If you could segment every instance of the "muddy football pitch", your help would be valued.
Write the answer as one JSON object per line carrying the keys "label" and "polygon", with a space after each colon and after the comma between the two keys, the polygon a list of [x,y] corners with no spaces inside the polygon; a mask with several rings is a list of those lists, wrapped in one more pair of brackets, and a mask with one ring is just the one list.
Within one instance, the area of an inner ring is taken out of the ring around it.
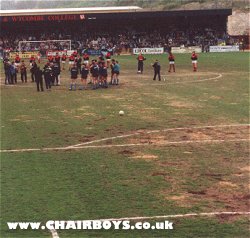
{"label": "muddy football pitch", "polygon": [[[62,238],[91,237],[249,237],[249,98],[249,53],[209,53],[199,54],[198,71],[193,73],[189,54],[176,54],[176,73],[168,73],[167,55],[146,55],[144,74],[137,74],[136,56],[114,56],[121,66],[120,85],[91,91],[90,83],[87,90],[69,91],[70,74],[67,68],[61,72],[61,86],[53,86],[51,91],[37,92],[28,72],[28,82],[22,84],[19,73],[17,85],[4,85],[4,71],[1,63],[1,237],[25,237],[58,237]],[[28,222],[32,221],[45,223],[49,220],[90,220],[111,219],[129,219],[132,224],[139,221],[154,222],[167,220],[173,222],[174,230],[103,230],[51,230],[47,229],[31,230],[8,230],[7,222]],[[156,58],[161,62],[162,81],[153,81],[153,70],[151,66]],[[119,115],[120,110],[124,111],[124,115]],[[43,67],[45,60],[39,65]]]}

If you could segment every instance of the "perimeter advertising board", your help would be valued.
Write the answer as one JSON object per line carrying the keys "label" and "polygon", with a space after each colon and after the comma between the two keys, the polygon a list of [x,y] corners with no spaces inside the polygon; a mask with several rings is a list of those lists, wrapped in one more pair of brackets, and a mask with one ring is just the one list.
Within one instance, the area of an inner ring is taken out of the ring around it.
{"label": "perimeter advertising board", "polygon": [[171,47],[171,52],[174,53],[192,53],[194,51],[197,53],[201,53],[202,51],[201,47],[197,46],[191,46],[189,47]]}
{"label": "perimeter advertising board", "polygon": [[141,54],[139,53],[146,54],[162,54],[164,53],[164,49],[163,47],[161,48],[133,48],[133,54]]}
{"label": "perimeter advertising board", "polygon": [[73,50],[66,50],[60,51],[54,50],[50,50],[46,52],[46,55],[49,56],[55,56],[57,53],[60,57],[64,54],[68,56],[69,56],[75,51]]}
{"label": "perimeter advertising board", "polygon": [[237,45],[228,45],[224,46],[210,46],[209,49],[210,52],[235,52],[239,51],[239,46]]}
{"label": "perimeter advertising board", "polygon": [[37,54],[40,52],[36,51],[32,51],[34,52],[10,52],[9,55],[10,58],[15,58],[17,54],[18,54],[21,59],[26,59],[31,57],[32,56],[37,57]]}

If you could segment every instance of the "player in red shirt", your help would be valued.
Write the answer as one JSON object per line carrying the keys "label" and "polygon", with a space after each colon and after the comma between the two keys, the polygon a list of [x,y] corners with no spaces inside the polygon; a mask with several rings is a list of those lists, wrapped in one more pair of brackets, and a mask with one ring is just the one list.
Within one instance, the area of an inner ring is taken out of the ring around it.
{"label": "player in red shirt", "polygon": [[41,55],[39,51],[37,54],[37,58],[39,65],[40,63]]}
{"label": "player in red shirt", "polygon": [[62,69],[64,70],[66,68],[64,67],[67,59],[67,57],[64,53],[62,56]]}
{"label": "player in red shirt", "polygon": [[193,51],[191,57],[193,67],[193,71],[196,72],[197,70],[197,65],[198,55],[194,52],[196,51]]}
{"label": "player in red shirt", "polygon": [[48,56],[48,61],[51,63],[53,63],[54,59],[55,58],[51,55]]}
{"label": "player in red shirt", "polygon": [[18,54],[16,54],[15,60],[15,64],[16,68],[19,68],[21,59],[20,58]]}
{"label": "player in red shirt", "polygon": [[86,53],[84,53],[83,58],[83,62],[88,68],[89,64],[89,55]]}
{"label": "player in red shirt", "polygon": [[57,52],[55,58],[54,56],[54,60],[60,67],[60,62],[61,58]]}
{"label": "player in red shirt", "polygon": [[34,55],[31,55],[30,60],[30,66],[33,66],[31,65],[35,62],[35,58]]}
{"label": "player in red shirt", "polygon": [[76,58],[78,54],[77,51],[74,51],[73,54],[74,57]]}
{"label": "player in red shirt", "polygon": [[169,53],[169,58],[168,56],[169,64],[169,68],[168,72],[171,72],[173,68],[173,72],[175,72],[175,59],[174,55],[170,52]]}
{"label": "player in red shirt", "polygon": [[109,68],[111,61],[111,53],[109,52],[107,52],[106,56],[107,64],[107,68]]}
{"label": "player in red shirt", "polygon": [[138,72],[136,73],[141,73],[142,75],[143,71],[143,64],[145,63],[143,63],[146,59],[142,54],[141,52],[137,58],[138,62]]}
{"label": "player in red shirt", "polygon": [[[58,65],[59,69],[60,72],[61,68],[61,58],[59,54],[57,52],[56,55],[54,58],[54,64]],[[59,82],[60,80],[60,73],[59,75]],[[59,83],[60,85],[60,82]]]}
{"label": "player in red shirt", "polygon": [[69,69],[70,71],[73,66],[75,62],[75,58],[74,54],[70,54],[72,55],[69,57]]}

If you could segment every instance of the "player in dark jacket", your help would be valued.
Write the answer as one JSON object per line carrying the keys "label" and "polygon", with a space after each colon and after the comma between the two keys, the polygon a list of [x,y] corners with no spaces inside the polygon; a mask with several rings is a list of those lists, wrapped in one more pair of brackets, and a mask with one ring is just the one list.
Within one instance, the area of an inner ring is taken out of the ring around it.
{"label": "player in dark jacket", "polygon": [[50,63],[47,63],[44,68],[43,71],[43,73],[45,81],[46,89],[51,89],[52,77],[52,68],[50,67]]}
{"label": "player in dark jacket", "polygon": [[76,63],[79,75],[81,72],[82,59],[78,54],[78,57],[76,59]]}
{"label": "player in dark jacket", "polygon": [[93,89],[97,89],[98,87],[99,81],[98,83],[99,72],[99,68],[96,61],[93,61],[92,65],[91,66],[91,71],[93,82]]}
{"label": "player in dark jacket", "polygon": [[10,66],[10,63],[8,58],[4,58],[3,62],[4,64],[5,79],[5,84],[10,84],[11,82]]}
{"label": "player in dark jacket", "polygon": [[108,87],[107,80],[108,74],[107,65],[106,67],[105,62],[103,62],[99,64],[99,72],[100,82],[102,87],[106,88]]}
{"label": "player in dark jacket", "polygon": [[17,82],[17,69],[15,65],[14,61],[13,61],[10,66],[10,72],[11,80],[11,84],[16,84]]}
{"label": "player in dark jacket", "polygon": [[32,83],[33,82],[35,82],[35,74],[37,67],[37,65],[35,61],[32,61],[30,70],[31,74]]}
{"label": "player in dark jacket", "polygon": [[54,63],[57,63],[59,66],[60,68],[60,62],[61,58],[57,52],[56,55],[54,59]]}
{"label": "player in dark jacket", "polygon": [[154,67],[154,76],[153,80],[157,80],[156,79],[157,74],[158,76],[159,81],[161,81],[161,77],[160,72],[161,67],[159,62],[157,59],[154,64],[152,64],[153,69]]}
{"label": "player in dark jacket", "polygon": [[78,90],[82,90],[87,88],[87,80],[89,72],[88,68],[86,64],[83,64],[82,68],[81,69],[81,78],[82,86],[78,88],[80,89]]}
{"label": "player in dark jacket", "polygon": [[104,56],[102,55],[101,54],[98,58],[98,65],[101,63],[105,62]]}
{"label": "player in dark jacket", "polygon": [[22,62],[20,66],[21,80],[22,82],[26,81],[24,82],[27,83],[27,68],[24,62],[24,60],[22,60]]}
{"label": "player in dark jacket", "polygon": [[114,75],[114,71],[115,59],[112,59],[110,66],[111,72],[111,79],[109,84],[112,85],[114,80],[113,81]]}
{"label": "player in dark jacket", "polygon": [[76,65],[74,63],[71,69],[70,68],[71,78],[71,84],[69,90],[76,90],[76,83],[78,75],[78,70]]}
{"label": "player in dark jacket", "polygon": [[43,91],[44,91],[43,86],[43,73],[41,69],[39,68],[41,67],[37,67],[34,73],[35,73],[35,79],[37,87],[37,91],[39,92],[40,90]]}
{"label": "player in dark jacket", "polygon": [[56,63],[54,63],[52,67],[52,72],[55,80],[56,86],[59,86],[60,84],[60,65],[59,65]]}

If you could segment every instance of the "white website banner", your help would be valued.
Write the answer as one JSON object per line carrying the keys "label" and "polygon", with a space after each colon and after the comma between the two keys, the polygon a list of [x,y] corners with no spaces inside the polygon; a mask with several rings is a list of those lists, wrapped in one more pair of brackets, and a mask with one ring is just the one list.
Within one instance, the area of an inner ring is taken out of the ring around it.
{"label": "white website banner", "polygon": [[155,230],[174,230],[173,223],[167,220],[159,222],[136,222],[134,223],[129,220],[117,220],[79,220],[75,221],[71,220],[68,221],[50,220],[45,223],[37,222],[7,222],[9,230],[26,230],[30,229],[35,230],[42,230],[49,229],[50,231],[55,230],[112,230],[150,230],[148,229]]}
{"label": "white website banner", "polygon": [[133,54],[140,54],[138,53],[147,54],[162,54],[164,53],[164,49],[163,47],[161,48],[133,48]]}
{"label": "white website banner", "polygon": [[197,46],[191,46],[189,47],[171,47],[171,52],[174,53],[192,53],[194,51],[197,53],[201,53],[202,51],[201,47]]}
{"label": "white website banner", "polygon": [[225,46],[210,46],[209,49],[210,52],[235,52],[239,51],[239,46],[237,45],[229,45]]}

